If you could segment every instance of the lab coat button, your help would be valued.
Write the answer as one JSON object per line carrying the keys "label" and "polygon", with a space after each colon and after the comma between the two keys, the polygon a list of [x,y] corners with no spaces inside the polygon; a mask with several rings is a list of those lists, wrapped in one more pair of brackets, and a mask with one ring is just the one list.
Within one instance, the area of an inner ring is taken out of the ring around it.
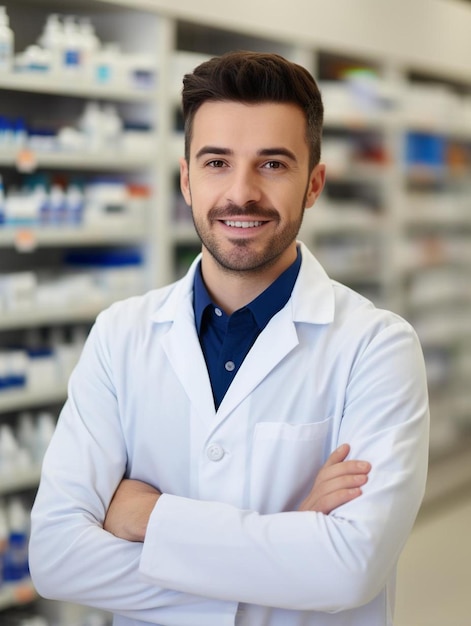
{"label": "lab coat button", "polygon": [[213,443],[208,446],[206,451],[207,455],[208,458],[212,461],[217,462],[221,460],[224,456],[225,452],[221,445],[220,445],[216,443]]}

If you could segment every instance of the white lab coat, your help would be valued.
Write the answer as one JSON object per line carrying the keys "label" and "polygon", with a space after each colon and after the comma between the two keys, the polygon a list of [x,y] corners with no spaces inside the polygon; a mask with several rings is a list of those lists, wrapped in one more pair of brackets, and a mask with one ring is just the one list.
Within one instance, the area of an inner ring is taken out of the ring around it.
{"label": "white lab coat", "polygon": [[[216,413],[207,372],[195,329],[192,302],[194,264],[187,276],[174,285],[114,305],[99,316],[69,383],[69,395],[44,463],[42,479],[33,511],[30,562],[33,580],[42,595],[99,607],[116,613],[115,626],[135,626],[146,623],[170,626],[380,626],[392,624],[395,566],[423,496],[427,462],[428,409],[423,357],[412,327],[396,315],[378,309],[351,290],[329,279],[312,254],[302,245],[302,266],[290,300],[258,337]],[[373,468],[362,496],[327,515],[296,510],[331,451],[345,441],[351,445],[351,458],[368,459]],[[123,541],[102,530],[102,523],[111,498],[123,475],[153,484],[163,492],[152,514],[144,544]]]}

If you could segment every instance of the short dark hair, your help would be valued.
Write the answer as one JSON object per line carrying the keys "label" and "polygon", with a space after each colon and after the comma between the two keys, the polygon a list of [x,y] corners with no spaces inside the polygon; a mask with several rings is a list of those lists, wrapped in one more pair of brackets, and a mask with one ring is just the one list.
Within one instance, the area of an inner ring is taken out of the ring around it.
{"label": "short dark hair", "polygon": [[287,60],[278,54],[239,51],[230,52],[202,63],[192,73],[184,75],[182,95],[183,118],[185,123],[185,156],[188,162],[192,135],[193,119],[199,107],[206,101],[234,101],[244,103],[257,103],[270,102],[295,104],[301,108],[306,118],[306,137],[310,152],[309,164],[311,169],[319,162],[323,120],[323,106],[320,91],[312,75],[303,67]]}

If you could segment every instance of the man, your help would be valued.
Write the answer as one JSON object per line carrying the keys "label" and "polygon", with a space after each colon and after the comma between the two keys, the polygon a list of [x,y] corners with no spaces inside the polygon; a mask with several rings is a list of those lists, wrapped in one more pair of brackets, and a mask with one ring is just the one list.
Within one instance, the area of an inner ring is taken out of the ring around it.
{"label": "man", "polygon": [[414,330],[398,316],[375,308],[369,301],[328,277],[313,256],[296,238],[305,209],[313,204],[324,186],[325,168],[319,161],[323,109],[317,86],[306,70],[275,55],[234,52],[204,63],[184,79],[185,157],[181,162],[181,187],[202,244],[202,253],[181,282],[114,305],[99,316],[70,382],[69,396],[44,463],[43,474],[32,517],[31,573],[40,594],[113,611],[116,626],[150,623],[164,626],[380,626],[392,624],[395,565],[412,526],[423,495],[427,462],[428,406],[423,360]]}

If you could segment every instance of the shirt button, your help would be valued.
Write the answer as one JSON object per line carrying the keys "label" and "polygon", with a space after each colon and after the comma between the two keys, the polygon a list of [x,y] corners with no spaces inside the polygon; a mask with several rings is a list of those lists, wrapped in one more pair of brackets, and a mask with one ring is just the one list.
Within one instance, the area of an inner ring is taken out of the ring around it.
{"label": "shirt button", "polygon": [[208,458],[212,461],[217,462],[221,460],[224,456],[225,454],[224,450],[221,445],[220,445],[216,443],[212,443],[207,447],[206,452]]}
{"label": "shirt button", "polygon": [[216,316],[221,317],[223,314],[221,310],[221,309],[216,307],[214,310],[214,311],[216,315]]}
{"label": "shirt button", "polygon": [[233,361],[227,361],[224,366],[227,371],[230,372],[234,371],[235,367],[235,365]]}

